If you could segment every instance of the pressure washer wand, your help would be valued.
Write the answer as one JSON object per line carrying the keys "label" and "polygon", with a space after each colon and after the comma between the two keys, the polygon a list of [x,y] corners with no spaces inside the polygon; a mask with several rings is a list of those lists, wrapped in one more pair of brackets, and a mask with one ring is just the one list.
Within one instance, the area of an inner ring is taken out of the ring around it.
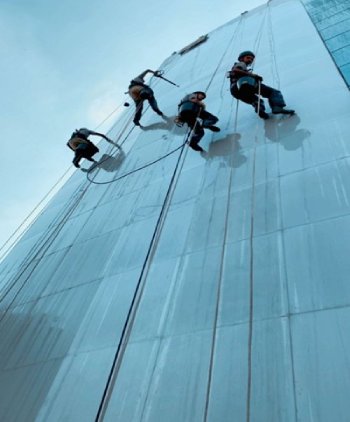
{"label": "pressure washer wand", "polygon": [[171,81],[166,78],[163,77],[161,71],[157,71],[154,75],[156,77],[160,78],[169,83],[177,87],[178,87],[180,86],[175,83]]}

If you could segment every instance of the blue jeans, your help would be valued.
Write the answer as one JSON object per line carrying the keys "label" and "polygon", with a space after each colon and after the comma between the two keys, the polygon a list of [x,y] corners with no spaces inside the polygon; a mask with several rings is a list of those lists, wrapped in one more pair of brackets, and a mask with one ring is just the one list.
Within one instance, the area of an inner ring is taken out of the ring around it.
{"label": "blue jeans", "polygon": [[153,93],[153,90],[147,87],[148,88],[144,88],[141,92],[141,99],[137,100],[135,100],[136,112],[134,118],[134,122],[138,123],[141,117],[143,109],[143,104],[145,100],[148,100],[149,104],[154,111],[158,114],[162,114],[162,113],[159,108],[156,100]]}
{"label": "blue jeans", "polygon": [[[231,87],[231,94],[236,98],[246,103],[253,105],[256,112],[258,108],[258,87],[247,86],[246,89],[238,89],[237,85],[233,84]],[[269,104],[272,109],[275,107],[283,107],[286,105],[282,94],[280,91],[268,86],[264,84],[260,84],[260,95],[263,97],[268,99]],[[260,98],[260,111],[265,111],[265,106],[264,101]]]}

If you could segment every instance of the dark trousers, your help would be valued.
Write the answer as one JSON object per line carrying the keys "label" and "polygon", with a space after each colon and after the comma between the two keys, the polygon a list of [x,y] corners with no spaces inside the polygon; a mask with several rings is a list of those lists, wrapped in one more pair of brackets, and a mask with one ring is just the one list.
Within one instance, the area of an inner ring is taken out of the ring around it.
{"label": "dark trousers", "polygon": [[154,96],[153,91],[149,88],[145,88],[141,93],[141,99],[137,100],[135,100],[136,112],[134,118],[134,122],[139,122],[140,119],[142,114],[144,101],[146,100],[148,101],[151,108],[158,114],[162,114],[162,113],[159,108],[156,100]]}
{"label": "dark trousers", "polygon": [[93,162],[92,156],[99,152],[99,150],[92,142],[88,144],[80,144],[76,150],[75,151],[75,155],[73,161],[74,164],[79,164],[79,161],[83,158]]}
{"label": "dark trousers", "polygon": [[[218,118],[210,113],[204,110],[200,110],[200,112],[196,114],[190,111],[186,112],[180,112],[180,116],[181,120],[188,124],[188,125],[193,131],[191,140],[190,145],[197,145],[205,134],[204,129],[217,124]],[[196,125],[196,119],[198,116],[203,121],[201,125],[198,121]]]}
{"label": "dark trousers", "polygon": [[[258,86],[255,87],[243,85],[240,90],[235,83],[231,87],[231,94],[236,98],[244,102],[252,105],[257,113],[259,101],[258,94]],[[261,83],[260,94],[261,96],[268,99],[269,104],[272,109],[277,106],[279,107],[283,107],[286,105],[282,94],[280,91]],[[260,98],[260,111],[265,111],[265,106],[264,101]]]}

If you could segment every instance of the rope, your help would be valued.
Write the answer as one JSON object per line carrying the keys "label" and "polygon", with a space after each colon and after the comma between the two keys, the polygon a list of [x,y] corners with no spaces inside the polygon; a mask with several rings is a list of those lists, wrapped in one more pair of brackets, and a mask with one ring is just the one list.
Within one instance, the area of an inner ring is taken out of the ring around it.
{"label": "rope", "polygon": [[[74,210],[79,204],[91,184],[90,182],[84,188],[80,188],[81,194],[77,196],[75,192],[71,198],[73,202],[70,203],[70,198],[67,202],[66,205],[63,209],[50,224],[43,235],[32,247],[17,272],[18,275],[11,281],[6,284],[10,284],[9,288],[6,291],[0,298],[0,303],[3,302],[9,293],[16,285],[25,271],[26,271],[33,260],[37,259],[41,252],[44,251],[43,255],[40,258],[17,292],[4,314],[5,315],[15,299],[23,288],[33,272],[40,262],[46,252],[56,238]],[[71,165],[40,202],[30,214],[22,223],[21,225],[12,236],[16,233],[50,194],[72,167]],[[18,239],[23,233],[21,233],[1,257],[0,260],[5,256]],[[51,234],[47,238],[47,233],[53,226],[54,228]],[[34,221],[28,226],[27,231],[36,220],[41,214],[40,213]],[[46,238],[42,244],[39,243],[43,241],[44,235]],[[44,252],[45,245],[47,247]],[[115,111],[120,107],[119,105]]]}
{"label": "rope", "polygon": [[107,116],[94,128],[94,132],[95,131],[100,127],[114,114],[123,106],[124,102],[120,104]]}
{"label": "rope", "polygon": [[[252,375],[252,352],[253,330],[254,302],[254,251],[253,247],[254,229],[255,196],[255,183],[256,161],[256,142],[257,130],[256,128],[253,156],[252,178],[251,199],[250,233],[249,240],[250,259],[249,264],[249,319],[248,342],[248,376],[247,389],[246,412],[246,421],[250,422],[251,387]],[[260,98],[261,87],[261,82],[258,80],[258,100],[257,113],[259,116],[261,97]],[[258,120],[256,127],[257,129]]]}
{"label": "rope", "polygon": [[63,228],[65,224],[74,211],[75,210],[86,193],[88,189],[89,185],[87,185],[81,192],[77,199],[73,202],[71,206],[66,208],[63,216],[58,224],[54,228],[51,234],[46,238],[44,242],[34,254],[20,267],[22,267],[17,274],[15,279],[12,282],[10,286],[5,293],[0,299],[0,303],[2,303],[9,293],[17,283],[33,261],[38,258],[38,260],[28,274],[20,287],[14,295],[0,318],[0,323],[6,315],[8,311],[17,298],[19,294],[22,290],[30,278],[32,274],[38,266],[45,255],[45,254]]}
{"label": "rope", "polygon": [[97,422],[103,420],[112,391],[115,382],[117,378],[123,357],[126,349],[133,325],[138,307],[141,299],[145,284],[143,282],[147,276],[158,241],[160,234],[159,228],[167,213],[167,205],[171,200],[173,189],[173,184],[175,180],[182,156],[185,149],[183,148],[180,153],[164,200],[162,208],[157,221],[141,272],[139,278],[123,329],[108,378],[105,389],[100,404],[95,420]]}
{"label": "rope", "polygon": [[277,86],[278,90],[280,89],[280,81],[278,68],[276,55],[275,52],[275,44],[274,39],[273,28],[271,12],[271,7],[270,2],[267,3],[268,17],[268,33],[269,43],[272,60],[272,75],[273,79]]}
{"label": "rope", "polygon": [[[44,237],[50,228],[54,227],[52,233],[46,238],[42,244],[40,244],[43,237],[37,242],[35,244],[28,253],[26,258],[20,267],[15,278],[7,283],[10,285],[4,294],[0,297],[0,303],[3,302],[10,292],[17,284],[21,277],[29,267],[34,260],[38,258],[38,260],[28,274],[20,287],[17,291],[1,316],[0,321],[1,322],[16,299],[45,255],[47,251],[53,243],[74,211],[82,200],[88,189],[91,184],[91,181],[82,190],[80,196],[74,197],[71,206],[68,202],[66,207],[63,208],[63,212],[54,219],[44,234]],[[126,129],[129,123],[129,120],[120,133],[119,138],[120,138]],[[124,143],[134,128],[133,126],[122,143]],[[102,200],[103,196],[99,199],[98,204]],[[119,145],[115,145],[119,149]],[[65,175],[71,167],[70,166]],[[59,220],[59,223],[55,223]]]}
{"label": "rope", "polygon": [[[265,11],[264,15],[263,15],[259,29],[255,40],[253,49],[255,54],[255,58],[258,57],[258,52],[259,50],[262,37],[263,30],[265,23],[267,15],[267,9],[266,7]],[[253,62],[252,70],[253,70],[255,65],[256,61]]]}
{"label": "rope", "polygon": [[[46,200],[55,189],[68,173],[72,168],[71,164],[67,169],[59,178],[46,194],[32,210],[22,222],[3,244],[0,249],[0,253],[11,240],[20,230],[25,224],[34,214]],[[0,257],[0,262],[4,258],[14,245],[17,241],[24,233],[23,230],[16,238]],[[25,230],[26,232],[30,228],[41,214],[40,212],[32,221]]]}
{"label": "rope", "polygon": [[[259,120],[257,120],[254,137],[253,161],[252,172],[251,204],[250,232],[249,241],[250,258],[249,271],[249,315],[248,346],[248,368],[247,383],[246,406],[246,422],[250,422],[251,416],[251,395],[252,373],[252,354],[253,332],[254,304],[254,250],[253,246],[254,238],[254,223],[255,201],[255,183],[256,161],[256,149]],[[257,35],[255,43],[255,50],[257,56],[262,37],[262,33],[267,16],[268,8],[266,8],[259,30],[260,31]],[[258,93],[257,116],[259,116],[261,100],[261,81],[258,81]]]}
{"label": "rope", "polygon": [[[224,268],[226,253],[226,245],[228,233],[231,194],[233,174],[233,168],[230,166],[229,175],[229,180],[227,192],[227,197],[225,217],[224,228],[224,236],[222,244],[221,256],[216,294],[215,313],[214,318],[211,349],[208,376],[205,407],[203,421],[207,422],[209,413],[209,407],[214,363],[214,359],[216,347],[217,327],[219,315]],[[236,108],[234,122],[234,132],[237,133],[238,107],[239,103],[237,99],[236,104]],[[242,24],[244,15],[242,13],[240,20],[234,33],[234,38],[238,32],[239,28],[243,28]],[[232,149],[231,154],[233,157],[234,151],[234,144],[232,144]],[[233,101],[231,101],[232,106]]]}
{"label": "rope", "polygon": [[[127,120],[124,126],[121,130],[114,144],[118,149],[121,149],[121,146],[124,144],[131,133],[134,130],[135,126],[132,127],[128,133],[123,141],[119,145],[118,142],[124,133],[131,122],[134,116],[137,112],[143,105],[142,101],[136,108],[135,110]],[[86,176],[87,180],[94,184],[100,185],[112,183],[122,178],[126,177],[126,176],[151,165],[153,162],[147,165],[121,176],[111,180],[107,182],[95,182],[95,179],[98,172],[96,174],[94,179],[90,179],[89,175],[96,167],[92,166],[87,172]],[[100,165],[110,159],[107,156],[105,159],[98,162],[97,164]],[[155,84],[159,83],[159,79],[158,77]],[[152,77],[149,85],[150,87],[152,84]],[[149,108],[149,104],[145,111],[146,112]],[[173,151],[173,152],[177,151],[180,147]],[[109,153],[109,154],[113,151],[113,147]],[[168,154],[162,158],[164,158],[171,154]],[[156,160],[156,162],[160,160]]]}
{"label": "rope", "polygon": [[[107,380],[106,385],[95,420],[97,422],[103,420],[112,391],[113,387],[118,376],[119,371],[128,342],[129,338],[134,322],[145,284],[151,263],[156,250],[163,226],[179,176],[186,157],[185,148],[186,141],[180,148],[181,149],[175,169],[157,222],[143,266],[135,292],[129,310],[123,329],[110,372]],[[217,66],[206,89],[208,90],[220,66]],[[197,122],[187,136],[189,143],[194,132]],[[222,62],[224,55],[219,62]],[[227,48],[224,53],[226,55]],[[182,160],[182,167],[180,164]]]}
{"label": "rope", "polygon": [[[45,195],[25,218],[21,223],[7,239],[0,248],[0,252],[2,252],[6,246],[21,229],[27,222],[35,213],[51,194],[69,172],[72,168],[72,164],[67,169],[58,179]],[[0,257],[0,262],[2,261],[23,234],[34,224],[37,219],[41,214],[40,212],[30,223],[22,233],[21,231],[12,243],[11,243],[5,251]],[[123,103],[121,103],[105,118],[96,126],[94,130],[96,130],[115,113],[119,110]]]}
{"label": "rope", "polygon": [[96,182],[88,177],[88,179],[91,183],[99,185],[103,185],[113,183],[122,179],[130,175],[150,166],[158,162],[171,155],[186,145],[187,141],[187,138],[186,141],[178,147],[166,154],[153,161],[146,164],[138,168],[124,174],[116,178],[109,181],[101,182]]}
{"label": "rope", "polygon": [[238,22],[237,27],[228,43],[227,47],[224,52],[220,60],[219,61],[217,66],[211,78],[208,83],[207,88],[206,86],[205,92],[207,92],[212,82],[226,55],[238,31],[239,25],[241,23],[243,15],[241,15],[239,23]]}

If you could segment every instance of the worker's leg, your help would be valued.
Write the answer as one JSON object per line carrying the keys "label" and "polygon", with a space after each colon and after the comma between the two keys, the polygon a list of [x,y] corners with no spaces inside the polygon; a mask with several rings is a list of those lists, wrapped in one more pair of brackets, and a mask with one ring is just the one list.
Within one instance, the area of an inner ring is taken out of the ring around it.
{"label": "worker's leg", "polygon": [[142,114],[143,108],[143,101],[142,99],[140,100],[136,100],[135,103],[136,110],[135,115],[133,121],[135,125],[139,125],[140,123],[140,119]]}

